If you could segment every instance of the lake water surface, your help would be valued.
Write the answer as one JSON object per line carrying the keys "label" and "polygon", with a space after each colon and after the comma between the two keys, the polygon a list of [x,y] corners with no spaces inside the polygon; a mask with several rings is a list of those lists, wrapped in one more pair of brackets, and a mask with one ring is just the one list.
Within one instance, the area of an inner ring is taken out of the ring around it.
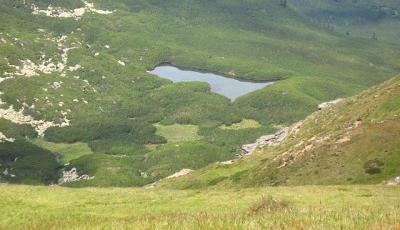
{"label": "lake water surface", "polygon": [[205,73],[193,71],[186,70],[182,70],[176,67],[168,65],[161,65],[149,72],[163,78],[169,79],[174,82],[183,82],[194,81],[207,82],[210,86],[212,92],[220,94],[234,101],[236,98],[265,87],[265,86],[273,84],[275,82],[264,82],[260,83],[254,82],[240,81],[232,78],[226,77],[211,73]]}

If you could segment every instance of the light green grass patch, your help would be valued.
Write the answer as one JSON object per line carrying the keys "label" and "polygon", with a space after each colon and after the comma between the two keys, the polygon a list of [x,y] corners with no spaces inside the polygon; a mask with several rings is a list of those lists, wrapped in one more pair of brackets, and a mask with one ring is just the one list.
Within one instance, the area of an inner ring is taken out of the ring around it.
{"label": "light green grass patch", "polygon": [[261,127],[261,125],[258,121],[251,119],[243,119],[241,122],[232,124],[233,125],[228,126],[224,125],[220,126],[221,129],[228,130],[236,130],[252,128],[257,128]]}
{"label": "light green grass patch", "polygon": [[92,154],[94,153],[92,151],[86,143],[75,143],[71,144],[63,143],[54,143],[46,141],[42,139],[35,139],[30,141],[32,142],[32,143],[38,146],[48,150],[52,152],[60,154],[60,162],[63,163],[67,163],[82,156]]}
{"label": "light green grass patch", "polygon": [[[116,188],[95,188],[75,189],[59,187],[0,185],[0,229],[368,229],[397,229],[399,225],[400,203],[400,191],[399,187],[379,186],[307,186],[285,187],[265,187],[242,189],[179,190]],[[69,211],[64,211],[67,206]]]}
{"label": "light green grass patch", "polygon": [[157,134],[166,138],[169,143],[172,143],[186,141],[192,141],[201,139],[201,136],[198,135],[198,126],[194,125],[185,125],[177,124],[165,126],[160,124],[154,124],[157,129]]}

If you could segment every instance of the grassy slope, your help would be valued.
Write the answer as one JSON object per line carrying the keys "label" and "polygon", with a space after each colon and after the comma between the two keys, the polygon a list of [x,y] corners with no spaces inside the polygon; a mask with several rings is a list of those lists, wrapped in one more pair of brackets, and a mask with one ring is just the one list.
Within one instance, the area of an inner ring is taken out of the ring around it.
{"label": "grassy slope", "polygon": [[181,125],[177,124],[165,126],[160,124],[156,124],[157,132],[157,134],[166,138],[168,142],[172,143],[176,142],[187,141],[191,141],[201,139],[201,137],[197,135],[198,131],[198,127],[193,125]]}
{"label": "grassy slope", "polygon": [[244,119],[241,121],[228,126],[224,125],[220,127],[221,129],[230,130],[237,130],[251,128],[257,128],[262,126],[257,122],[257,121],[249,119]]}
{"label": "grassy slope", "polygon": [[[230,229],[263,229],[267,228],[282,229],[292,228],[323,229],[363,229],[367,228],[380,229],[395,229],[399,227],[400,191],[398,186],[366,185],[321,186],[261,187],[239,189],[220,186],[214,189],[184,190],[154,189],[90,188],[71,189],[54,186],[49,187],[4,185],[0,187],[0,228],[13,229],[23,228],[36,229],[52,228],[61,229],[79,228],[92,229],[108,228],[171,229],[207,229],[211,228]],[[315,113],[305,120],[301,132],[286,144],[291,145],[299,139],[307,139],[311,136],[323,136],[334,133],[333,142],[343,137],[344,124],[348,125],[361,119],[363,123],[360,128],[353,131],[356,135],[350,134],[351,142],[346,144],[345,149],[352,150],[347,152],[340,147],[332,148],[345,156],[359,152],[363,153],[362,158],[366,160],[365,153],[356,148],[364,148],[369,150],[369,154],[374,160],[382,142],[387,151],[383,173],[374,179],[380,180],[390,175],[386,170],[398,166],[398,152],[391,152],[399,147],[390,143],[397,140],[393,135],[400,129],[396,128],[399,109],[400,77],[398,77],[343,102],[334,108]],[[252,170],[256,172],[252,179],[241,173],[244,178],[239,178],[236,183],[260,183],[265,175],[262,167],[260,168],[259,159],[263,162],[260,166],[264,166],[269,154],[273,156],[278,152],[268,151],[259,153],[240,163],[241,167],[253,164]],[[323,175],[317,175],[328,182],[333,180],[328,175],[335,175],[335,179],[346,179],[339,173],[333,174],[331,168]],[[193,183],[199,175],[216,174],[216,169],[194,172],[195,176],[189,179]],[[237,165],[230,167],[216,167],[226,172],[232,170],[237,178]],[[305,181],[317,181],[312,176],[296,178],[301,184]],[[368,139],[361,144],[356,142],[369,138],[372,132],[379,141]],[[320,159],[330,153],[321,153],[313,159]],[[311,162],[307,155],[299,162]],[[299,171],[295,162],[290,166],[295,171]],[[337,161],[343,160],[341,155],[332,157]],[[358,161],[348,161],[352,167],[356,166]],[[300,164],[301,168],[313,167],[313,163],[307,166]],[[321,119],[324,125],[314,122]],[[379,125],[379,129],[373,129],[374,124]],[[357,180],[357,170],[352,173]],[[329,160],[328,165],[332,165],[333,160]],[[321,143],[325,146],[331,143]],[[388,166],[386,160],[392,164]]]}
{"label": "grassy slope", "polygon": [[[3,100],[19,109],[25,104],[35,105],[35,109],[26,108],[26,112],[39,119],[60,120],[62,110],[71,110],[67,117],[73,121],[70,128],[54,128],[47,131],[45,140],[60,143],[86,142],[95,154],[87,155],[75,160],[75,166],[84,173],[96,174],[99,185],[113,185],[117,184],[122,186],[137,185],[153,181],[183,167],[200,168],[213,161],[231,158],[238,153],[240,145],[274,130],[274,125],[287,124],[298,120],[315,110],[316,104],[339,96],[350,95],[385,79],[399,71],[397,46],[378,41],[350,38],[329,32],[308,22],[291,8],[282,8],[274,1],[191,1],[96,1],[96,8],[117,9],[116,13],[110,15],[86,14],[80,21],[32,16],[22,1],[2,0],[0,6],[2,35],[9,43],[0,45],[0,72],[14,71],[6,65],[5,56],[12,64],[19,65],[19,60],[27,58],[38,63],[38,55],[42,50],[49,57],[60,58],[55,44],[45,38],[68,34],[67,47],[76,46],[69,54],[69,65],[81,64],[85,69],[69,73],[64,77],[54,74],[42,74],[36,77],[8,80],[0,84]],[[221,73],[235,72],[237,78],[259,80],[278,78],[285,79],[274,85],[241,98],[232,104],[226,98],[210,93],[207,85],[198,83],[174,84],[147,74],[146,70],[163,61],[168,61],[184,67],[204,69]],[[203,137],[201,141],[183,143],[174,150],[169,151],[171,144],[159,150],[150,150],[145,146],[163,144],[168,140],[156,134],[156,128],[152,125],[159,122],[164,125],[179,124],[199,125],[198,134]],[[253,119],[263,125],[259,128],[238,130],[220,130],[221,126],[239,122],[244,118]],[[144,179],[141,175],[151,175],[154,169],[160,166],[156,160],[146,160],[148,156],[158,156],[159,151],[167,163],[153,176]],[[213,157],[190,163],[190,152],[196,153],[205,148]],[[79,1],[58,1],[53,4],[72,7],[79,7]],[[48,86],[57,81],[63,81],[62,87],[56,90]],[[183,153],[173,161],[168,158],[168,152]],[[24,46],[10,43],[15,37],[19,38]],[[127,155],[128,159],[116,159],[114,155]],[[44,7],[48,1],[34,1]],[[118,64],[119,59],[126,63],[125,67]],[[64,106],[60,109],[59,102],[64,102]],[[44,28],[44,33],[37,31]],[[94,58],[96,52],[101,54]]]}
{"label": "grassy slope", "polygon": [[244,160],[232,165],[224,166],[217,164],[178,179],[173,184],[166,182],[166,185],[184,188],[214,185],[218,183],[225,184],[238,184],[249,186],[264,184],[275,185],[333,184],[379,183],[400,175],[400,146],[398,141],[400,137],[400,77],[396,77],[388,81],[365,91],[358,95],[347,99],[332,107],[312,114],[304,120],[298,133],[292,134],[282,143],[275,147],[270,147],[260,151]]}
{"label": "grassy slope", "polygon": [[299,0],[295,1],[291,1],[290,4],[298,9],[297,10],[306,16],[311,18],[312,21],[328,28],[344,34],[348,32],[348,36],[368,38],[371,39],[375,31],[378,39],[391,42],[399,45],[399,35],[397,32],[400,28],[399,24],[400,20],[400,3],[395,0],[370,0],[358,1],[346,0],[334,1],[324,0],[320,1],[310,0]]}
{"label": "grassy slope", "polygon": [[367,228],[378,229],[395,229],[399,227],[400,193],[399,187],[367,186],[335,186],[317,187],[313,186],[299,187],[268,187],[238,190],[188,190],[184,191],[168,190],[156,190],[112,188],[108,189],[100,188],[71,189],[59,187],[40,187],[0,185],[0,228],[9,229],[114,229],[262,229],[270,228],[279,229],[341,229],[363,229]]}
{"label": "grassy slope", "polygon": [[34,139],[33,138],[32,143],[45,149],[47,149],[57,154],[60,162],[65,164],[73,160],[85,155],[93,154],[93,153],[86,143],[77,143],[71,144],[55,143],[47,142],[42,139]]}

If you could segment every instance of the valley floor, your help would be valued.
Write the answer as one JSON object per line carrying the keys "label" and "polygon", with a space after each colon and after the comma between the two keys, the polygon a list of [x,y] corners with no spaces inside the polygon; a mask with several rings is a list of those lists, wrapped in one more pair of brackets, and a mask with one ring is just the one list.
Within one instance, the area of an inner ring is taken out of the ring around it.
{"label": "valley floor", "polygon": [[242,189],[175,190],[120,188],[90,188],[74,189],[55,186],[46,187],[38,186],[19,186],[2,184],[0,188],[0,229],[267,229],[271,228],[278,229],[400,229],[400,187],[379,185],[371,186],[310,186],[288,187],[266,187]]}

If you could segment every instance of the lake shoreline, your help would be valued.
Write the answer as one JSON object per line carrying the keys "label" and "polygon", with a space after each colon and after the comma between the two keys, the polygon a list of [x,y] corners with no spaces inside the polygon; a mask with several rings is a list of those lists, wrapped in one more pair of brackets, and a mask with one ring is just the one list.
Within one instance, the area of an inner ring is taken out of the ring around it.
{"label": "lake shoreline", "polygon": [[255,80],[249,79],[237,78],[236,76],[230,75],[226,73],[222,73],[217,71],[208,70],[203,68],[195,67],[183,67],[172,62],[166,61],[165,62],[161,62],[155,65],[150,69],[145,72],[149,73],[153,71],[158,67],[167,66],[171,66],[179,69],[185,71],[193,71],[206,74],[213,74],[236,80],[241,82],[260,83],[276,83],[276,82],[284,80],[284,78],[277,77],[269,80]]}
{"label": "lake shoreline", "polygon": [[231,77],[226,77],[226,75],[221,75],[213,73],[206,71],[197,71],[181,69],[176,65],[164,62],[155,67],[152,71],[147,72],[159,77],[170,80],[175,83],[178,82],[191,82],[195,81],[208,83],[210,87],[210,91],[224,96],[230,99],[232,103],[239,97],[246,95],[255,91],[260,90],[269,85],[275,84],[275,81],[256,82],[252,81],[246,81]]}

